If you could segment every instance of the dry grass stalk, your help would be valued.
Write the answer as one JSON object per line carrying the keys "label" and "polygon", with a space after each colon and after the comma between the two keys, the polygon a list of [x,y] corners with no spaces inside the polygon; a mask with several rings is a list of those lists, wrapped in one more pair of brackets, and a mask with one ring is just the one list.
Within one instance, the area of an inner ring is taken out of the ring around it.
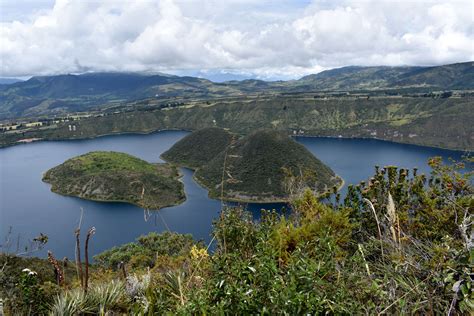
{"label": "dry grass stalk", "polygon": [[396,211],[394,202],[391,194],[389,192],[388,196],[387,213],[387,219],[389,220],[391,236],[394,243],[399,247],[400,247],[400,238],[399,240],[400,232],[399,219],[397,214]]}
{"label": "dry grass stalk", "polygon": [[233,135],[230,143],[226,148],[224,158],[222,173],[221,182],[221,207],[223,207],[224,201],[223,203],[224,191],[225,174],[229,172],[226,170],[227,160],[227,159],[229,155],[228,153],[230,148],[234,145],[235,141],[235,137]]}
{"label": "dry grass stalk", "polygon": [[[223,209],[224,205],[224,184],[225,180],[226,168],[228,153],[229,149],[234,145],[236,140],[234,135],[233,135],[230,143],[227,147],[225,151],[223,166],[221,182],[221,209]],[[226,254],[226,246],[225,233],[224,236],[224,251]],[[223,216],[222,214],[221,212],[221,216]]]}
{"label": "dry grass stalk", "polygon": [[358,244],[358,249],[360,252],[364,261],[366,270],[369,277],[371,276],[371,273],[367,262],[365,258],[364,251],[363,253],[363,248],[361,244]]}
{"label": "dry grass stalk", "polygon": [[384,255],[384,251],[383,247],[382,234],[379,220],[374,207],[372,203],[369,199],[365,198],[364,197],[364,201],[368,204],[372,211],[374,215],[376,221],[378,232],[379,239],[380,241],[381,250],[382,258]]}
{"label": "dry grass stalk", "polygon": [[50,250],[49,252],[48,250],[48,260],[52,265],[54,269],[57,285],[62,286],[64,283],[64,273],[59,263]]}
{"label": "dry grass stalk", "polygon": [[89,264],[88,249],[90,237],[95,233],[95,227],[93,227],[89,229],[87,235],[86,234],[85,251],[85,266],[84,285],[84,292],[87,293],[89,276]]}
{"label": "dry grass stalk", "polygon": [[81,287],[83,288],[84,287],[83,280],[83,272],[81,260],[80,247],[80,232],[83,216],[83,210],[81,207],[81,214],[78,226],[79,227],[75,230],[76,246],[75,258],[76,262],[76,268],[77,276],[81,283]]}

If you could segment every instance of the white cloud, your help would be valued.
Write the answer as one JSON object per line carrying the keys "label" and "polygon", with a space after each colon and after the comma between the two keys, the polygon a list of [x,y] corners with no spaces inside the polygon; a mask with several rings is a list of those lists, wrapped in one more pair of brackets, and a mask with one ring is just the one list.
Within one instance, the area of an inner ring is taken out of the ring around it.
{"label": "white cloud", "polygon": [[298,1],[285,0],[271,1],[243,0],[221,1],[164,0],[156,1],[147,0],[127,1],[123,0],[87,1],[57,0],[52,8],[38,8],[29,14],[29,18],[11,19],[0,24],[1,76],[21,76],[91,71],[164,71],[175,72],[195,70],[200,71],[226,69],[233,73],[251,74],[263,78],[292,78],[330,68],[351,65],[428,65],[474,60],[474,43],[473,4],[469,1],[357,1],[347,0],[328,2],[316,1],[307,5]]}

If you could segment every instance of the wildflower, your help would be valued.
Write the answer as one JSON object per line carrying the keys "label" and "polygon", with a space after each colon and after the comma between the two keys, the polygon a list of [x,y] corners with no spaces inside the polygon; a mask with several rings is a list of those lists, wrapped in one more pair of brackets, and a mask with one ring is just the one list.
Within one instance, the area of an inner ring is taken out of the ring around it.
{"label": "wildflower", "polygon": [[192,258],[195,260],[201,260],[206,258],[209,256],[206,249],[202,248],[199,248],[195,245],[193,245],[190,251],[191,258]]}

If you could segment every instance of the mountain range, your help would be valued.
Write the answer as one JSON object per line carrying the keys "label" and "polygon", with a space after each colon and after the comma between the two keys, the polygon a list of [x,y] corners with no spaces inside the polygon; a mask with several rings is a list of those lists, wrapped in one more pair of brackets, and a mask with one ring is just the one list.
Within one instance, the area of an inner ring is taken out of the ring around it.
{"label": "mountain range", "polygon": [[122,103],[149,98],[166,99],[178,97],[191,99],[196,98],[238,97],[250,94],[273,93],[289,93],[343,91],[372,91],[404,89],[419,89],[416,91],[465,90],[474,89],[474,61],[462,63],[430,67],[390,67],[386,66],[366,67],[352,66],[329,70],[316,74],[305,76],[298,80],[268,82],[254,79],[228,81],[220,83],[201,78],[160,74],[116,73],[89,73],[76,75],[72,74],[49,76],[37,76],[25,81],[8,84],[0,84],[0,119],[84,111],[94,108],[99,108],[112,103]]}

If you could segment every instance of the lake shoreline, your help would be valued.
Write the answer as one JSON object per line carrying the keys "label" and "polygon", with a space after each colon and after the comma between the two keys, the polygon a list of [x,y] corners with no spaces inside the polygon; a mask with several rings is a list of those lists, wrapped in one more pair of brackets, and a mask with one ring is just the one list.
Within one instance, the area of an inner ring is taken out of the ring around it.
{"label": "lake shoreline", "polygon": [[[93,151],[88,153],[71,158],[60,164],[42,173],[42,181],[50,185],[50,191],[65,196],[71,196],[86,200],[100,202],[127,203],[148,210],[157,210],[182,204],[186,199],[183,179],[183,174],[180,169],[168,163],[150,163],[122,152],[106,151]],[[150,178],[159,182],[152,190],[158,188],[160,194],[154,192],[151,196],[158,197],[165,196],[165,199],[153,198],[145,191],[145,182]],[[141,193],[135,188],[137,182],[142,185]],[[110,177],[104,174],[119,174],[118,178]]]}
{"label": "lake shoreline", "polygon": [[[88,140],[105,137],[124,135],[149,135],[162,132],[175,131],[192,132],[192,129],[170,128],[166,128],[164,129],[159,129],[146,131],[120,132],[114,132],[92,136],[80,137],[72,137],[50,138],[47,137],[43,138],[29,138],[21,139],[11,143],[0,144],[0,149],[7,148],[19,145],[25,145],[33,143],[49,141],[75,141]],[[456,149],[439,146],[432,146],[407,142],[397,141],[375,137],[363,137],[361,136],[355,137],[336,135],[331,136],[306,134],[302,135],[298,134],[294,135],[290,133],[288,135],[293,138],[303,137],[312,138],[346,139],[363,140],[374,140],[396,144],[407,145],[429,148],[438,149],[471,154],[474,153],[474,150],[462,149]]]}
{"label": "lake shoreline", "polygon": [[[151,163],[161,161],[158,157],[187,133],[174,131],[135,137],[116,135],[85,141],[39,142],[30,146],[15,146],[7,150],[0,150],[1,173],[0,184],[3,188],[1,198],[3,210],[0,231],[7,232],[11,225],[15,233],[22,236],[21,243],[34,238],[41,232],[49,236],[48,250],[53,251],[58,257],[74,256],[74,241],[71,235],[77,225],[77,220],[81,207],[85,210],[84,225],[96,227],[98,232],[95,236],[91,254],[95,254],[117,245],[133,241],[138,237],[151,231],[162,232],[168,229],[181,233],[191,233],[196,240],[210,241],[209,233],[212,228],[212,222],[218,217],[222,206],[219,200],[209,198],[208,191],[193,180],[193,172],[187,168],[179,168],[183,176],[181,180],[185,183],[186,201],[180,205],[161,209],[156,212],[150,212],[154,217],[145,222],[143,215],[143,209],[128,203],[95,202],[75,197],[70,198],[51,192],[49,185],[41,181],[43,172],[72,157],[92,151],[101,150],[125,152]],[[418,173],[429,174],[430,169],[426,162],[429,157],[442,156],[446,162],[449,156],[458,161],[463,153],[443,150],[428,150],[424,147],[412,146],[401,146],[385,141],[353,140],[339,141],[339,139],[308,137],[307,135],[297,140],[344,179],[345,183],[340,192],[342,200],[347,192],[347,185],[365,181],[373,175],[375,165],[397,165],[404,168],[419,167]],[[231,206],[241,203],[244,208],[250,212],[257,221],[261,215],[261,209],[279,209],[286,205],[278,203],[249,203],[248,202],[226,203]],[[36,255],[45,256],[46,250],[40,252]]]}

